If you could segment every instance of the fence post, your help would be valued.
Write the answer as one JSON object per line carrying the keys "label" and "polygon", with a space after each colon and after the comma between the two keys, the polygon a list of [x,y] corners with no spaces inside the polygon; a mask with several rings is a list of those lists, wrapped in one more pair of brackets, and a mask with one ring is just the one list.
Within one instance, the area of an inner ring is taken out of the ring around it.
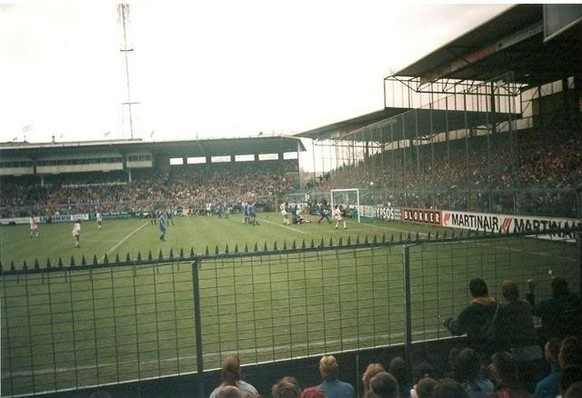
{"label": "fence post", "polygon": [[578,295],[582,297],[582,232],[579,228],[579,230],[574,232],[576,235],[577,254],[576,254],[579,266],[578,271],[578,278],[579,284],[578,289]]}
{"label": "fence post", "polygon": [[410,247],[407,245],[403,245],[402,261],[403,269],[403,285],[404,307],[404,343],[406,359],[408,360],[410,357],[409,355],[412,344],[412,331],[411,308],[411,299],[410,276]]}
{"label": "fence post", "polygon": [[201,321],[200,298],[199,271],[199,258],[195,258],[191,263],[192,269],[193,299],[193,306],[194,326],[196,350],[196,356],[198,379],[198,396],[202,397],[206,396],[204,385],[204,368],[203,359],[202,330]]}
{"label": "fence post", "polygon": [[[578,224],[577,229],[574,233],[576,237],[577,253],[577,258],[579,266],[578,273],[578,293],[582,298],[582,230],[580,230],[580,224]],[[576,189],[575,193],[576,197],[576,202],[577,214],[574,215],[577,217],[582,218],[582,183]]]}

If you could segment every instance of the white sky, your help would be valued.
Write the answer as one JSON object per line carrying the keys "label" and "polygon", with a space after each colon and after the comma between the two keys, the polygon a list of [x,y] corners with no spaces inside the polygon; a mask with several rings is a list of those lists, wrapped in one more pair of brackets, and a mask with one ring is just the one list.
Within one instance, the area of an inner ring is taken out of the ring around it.
{"label": "white sky", "polygon": [[[182,139],[256,136],[261,130],[265,135],[294,134],[379,110],[383,108],[383,78],[415,61],[508,8],[512,4],[410,3],[398,5],[386,0],[273,0],[145,1],[131,2],[128,30],[129,64],[131,100],[140,103],[133,108],[133,137],[159,141]],[[131,138],[127,110],[127,90],[124,58],[122,52],[122,30],[117,15],[117,5],[114,1],[47,0],[31,2],[0,3],[0,142],[21,141],[26,137],[27,142],[70,141]]]}

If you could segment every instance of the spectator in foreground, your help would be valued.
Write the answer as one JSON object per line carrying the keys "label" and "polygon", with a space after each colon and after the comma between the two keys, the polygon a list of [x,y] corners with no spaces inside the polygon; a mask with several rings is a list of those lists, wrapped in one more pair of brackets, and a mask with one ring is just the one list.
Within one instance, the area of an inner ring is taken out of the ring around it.
{"label": "spectator in foreground", "polygon": [[561,341],[558,337],[553,337],[544,345],[544,356],[550,367],[550,374],[544,378],[537,382],[534,392],[534,398],[554,398],[559,395],[560,391],[559,384],[559,380],[561,372],[561,369],[559,365],[559,356]]}
{"label": "spectator in foreground", "polygon": [[[571,366],[564,369],[562,374],[560,378],[560,389],[561,393],[560,397],[567,397],[574,393],[569,390],[574,390],[577,388],[572,388],[577,383],[582,382],[582,366]],[[580,398],[580,395],[574,395],[575,398]]]}
{"label": "spectator in foreground", "polygon": [[379,363],[370,363],[367,367],[365,371],[362,376],[362,387],[363,385],[362,398],[366,398],[371,396],[370,383],[371,378],[381,372],[385,371],[384,367]]}
{"label": "spectator in foreground", "polygon": [[576,336],[569,336],[561,342],[559,354],[558,358],[559,360],[559,364],[562,370],[568,367],[574,366],[578,366],[582,367],[582,339]]}
{"label": "spectator in foreground", "polygon": [[392,359],[389,364],[388,372],[395,377],[398,383],[400,396],[402,398],[408,398],[410,394],[410,391],[413,386],[411,380],[411,376],[408,364],[402,357],[398,356]]}
{"label": "spectator in foreground", "polygon": [[518,398],[532,398],[533,396],[528,392],[519,378],[518,369],[517,365],[512,355],[507,352],[500,352],[493,355],[491,366],[490,365],[491,374],[495,382],[495,391],[487,394],[485,398],[503,398],[507,397]]}
{"label": "spectator in foreground", "polygon": [[241,392],[237,387],[228,385],[230,386],[228,386],[222,387],[218,393],[218,398],[243,398]]}
{"label": "spectator in foreground", "polygon": [[324,355],[320,360],[319,367],[319,371],[323,381],[319,386],[325,393],[327,397],[334,398],[355,398],[356,396],[354,388],[351,384],[342,381],[338,379],[339,366],[335,357],[331,355]]}
{"label": "spectator in foreground", "polygon": [[473,298],[470,303],[460,314],[457,320],[450,318],[444,321],[445,327],[454,335],[459,336],[467,333],[468,346],[481,354],[484,360],[488,362],[491,355],[496,352],[508,349],[508,342],[504,334],[504,329],[506,322],[506,317],[505,312],[495,299],[489,296],[488,288],[486,282],[480,278],[475,278],[470,281],[469,288]]}
{"label": "spectator in foreground", "polygon": [[457,357],[455,365],[455,378],[463,387],[467,392],[469,398],[482,398],[488,393],[494,391],[494,385],[492,381],[486,378],[481,375],[481,358],[477,352],[470,348],[466,348],[461,351]]}
{"label": "spectator in foreground", "polygon": [[232,353],[225,356],[222,365],[222,383],[211,392],[210,398],[219,398],[219,393],[224,387],[233,386],[237,388],[242,396],[243,397],[253,394],[258,394],[256,388],[249,383],[241,379],[240,364],[239,356],[235,353]]}
{"label": "spectator in foreground", "polygon": [[309,387],[304,389],[301,394],[301,398],[327,398],[324,392],[320,387],[316,386],[317,387]]}
{"label": "spectator in foreground", "polygon": [[562,395],[563,397],[566,393],[569,390],[570,386],[579,381],[582,381],[582,339],[576,336],[569,336],[563,340],[560,348],[559,359],[559,363],[562,370],[559,382]]}
{"label": "spectator in foreground", "polygon": [[503,307],[506,313],[508,321],[506,332],[511,344],[511,348],[529,346],[537,344],[537,339],[532,312],[531,305],[525,300],[519,299],[519,290],[517,284],[512,280],[506,280],[501,284],[501,289],[504,300]]}
{"label": "spectator in foreground", "polygon": [[379,398],[400,398],[399,390],[398,382],[394,376],[387,372],[381,372],[370,379],[370,387],[374,397]]}
{"label": "spectator in foreground", "polygon": [[553,277],[550,284],[552,293],[552,297],[543,300],[535,304],[535,295],[536,283],[532,280],[528,280],[529,293],[525,296],[533,308],[533,315],[541,317],[541,338],[544,343],[552,337],[556,337],[563,339],[568,336],[582,336],[582,302],[576,294],[570,293],[566,280],[561,277]]}
{"label": "spectator in foreground", "polygon": [[570,386],[563,397],[566,398],[577,398],[582,397],[582,381],[577,381]]}
{"label": "spectator in foreground", "polygon": [[438,381],[434,388],[432,398],[467,398],[469,397],[465,389],[460,383],[453,379],[445,378]]}
{"label": "spectator in foreground", "polygon": [[538,341],[537,333],[535,329],[531,306],[529,302],[519,298],[519,290],[516,282],[512,280],[506,280],[502,283],[501,288],[504,299],[503,307],[507,316],[508,322],[505,328],[505,332],[511,347],[510,351],[518,366],[519,372],[523,380],[528,391],[534,391],[536,382],[542,378],[547,374],[547,364],[544,358],[544,353],[541,345]]}
{"label": "spectator in foreground", "polygon": [[430,377],[425,377],[420,379],[416,385],[411,389],[410,394],[411,398],[430,398],[433,396],[433,392],[438,382],[434,379]]}
{"label": "spectator in foreground", "polygon": [[296,379],[290,376],[286,376],[277,381],[277,382],[272,388],[272,398],[301,398],[301,390]]}

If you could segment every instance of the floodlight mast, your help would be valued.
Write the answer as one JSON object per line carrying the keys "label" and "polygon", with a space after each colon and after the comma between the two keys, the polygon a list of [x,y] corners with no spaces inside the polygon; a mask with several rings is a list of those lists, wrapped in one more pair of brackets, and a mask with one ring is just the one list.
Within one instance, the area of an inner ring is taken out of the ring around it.
{"label": "floodlight mast", "polygon": [[128,110],[130,133],[130,138],[133,139],[133,128],[132,105],[136,105],[140,102],[133,102],[131,99],[130,78],[128,53],[135,51],[131,48],[127,49],[127,28],[126,23],[129,19],[129,4],[118,4],[117,8],[118,12],[118,17],[122,23],[123,33],[123,47],[120,51],[124,54],[125,62],[126,81],[127,93],[127,101],[122,103],[122,105],[127,106]]}

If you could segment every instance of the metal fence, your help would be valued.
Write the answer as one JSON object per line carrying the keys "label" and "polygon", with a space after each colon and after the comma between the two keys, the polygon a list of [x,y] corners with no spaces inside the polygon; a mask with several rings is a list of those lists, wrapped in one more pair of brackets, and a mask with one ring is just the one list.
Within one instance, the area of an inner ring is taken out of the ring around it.
{"label": "metal fence", "polygon": [[[580,234],[579,230],[554,231],[576,236],[576,244],[547,240],[524,234],[501,235],[463,234],[459,235],[371,236],[352,241],[286,242],[269,247],[218,248],[203,255],[178,255],[169,257],[120,260],[89,264],[78,261],[54,266],[3,267],[1,279],[2,339],[2,396],[29,395],[88,388],[94,386],[113,386],[130,381],[143,381],[175,375],[202,374],[218,367],[225,352],[238,352],[244,364],[275,363],[320,355],[399,345],[408,347],[421,342],[451,338],[441,323],[445,317],[456,316],[469,300],[468,281],[478,275],[488,282],[491,294],[500,298],[499,287],[504,279],[514,279],[522,288],[530,277],[540,281],[539,296],[549,295],[549,284],[542,281],[554,275],[566,276],[573,291],[580,291]],[[201,396],[207,395],[211,389],[199,378],[199,385],[191,387]]]}

